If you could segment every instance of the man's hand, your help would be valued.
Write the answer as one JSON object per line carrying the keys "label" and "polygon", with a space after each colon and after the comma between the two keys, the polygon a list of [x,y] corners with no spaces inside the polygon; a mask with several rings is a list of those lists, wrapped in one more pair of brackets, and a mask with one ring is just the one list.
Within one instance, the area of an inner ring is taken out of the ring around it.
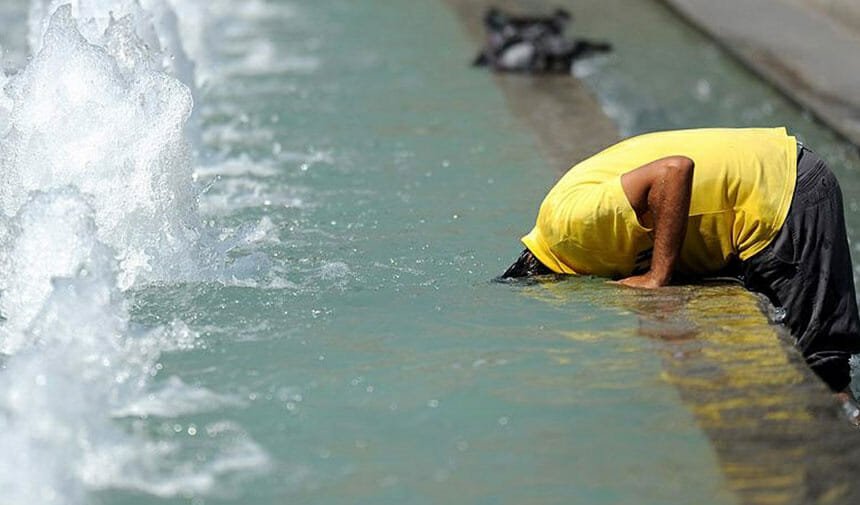
{"label": "man's hand", "polygon": [[679,257],[686,230],[691,198],[694,162],[689,158],[682,156],[671,156],[654,161],[625,174],[621,178],[621,184],[625,194],[641,224],[646,227],[653,226],[654,244],[650,270],[646,274],[622,279],[620,283],[629,287],[654,288],[667,285],[670,281],[675,266]]}
{"label": "man's hand", "polygon": [[655,289],[663,286],[666,284],[662,284],[652,277],[649,273],[628,277],[615,282],[628,287],[646,289]]}

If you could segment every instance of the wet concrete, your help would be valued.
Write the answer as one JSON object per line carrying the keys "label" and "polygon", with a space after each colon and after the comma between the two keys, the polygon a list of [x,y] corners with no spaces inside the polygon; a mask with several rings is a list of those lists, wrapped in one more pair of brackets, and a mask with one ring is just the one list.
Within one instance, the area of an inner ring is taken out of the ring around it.
{"label": "wet concrete", "polygon": [[849,30],[860,36],[860,3],[855,0],[799,0],[819,12],[828,16]]}

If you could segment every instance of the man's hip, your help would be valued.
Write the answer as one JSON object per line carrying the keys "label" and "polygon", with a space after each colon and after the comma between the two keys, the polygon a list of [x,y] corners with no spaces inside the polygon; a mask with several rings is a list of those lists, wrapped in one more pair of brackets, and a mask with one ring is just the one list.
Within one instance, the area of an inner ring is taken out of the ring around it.
{"label": "man's hip", "polygon": [[774,304],[786,309],[785,321],[809,365],[835,390],[844,389],[850,380],[848,360],[851,354],[860,352],[860,321],[856,304],[852,262],[846,234],[842,196],[838,182],[826,163],[811,150],[798,146],[797,181],[790,210],[780,231],[772,242],[763,251],[741,264],[746,288],[766,294]]}

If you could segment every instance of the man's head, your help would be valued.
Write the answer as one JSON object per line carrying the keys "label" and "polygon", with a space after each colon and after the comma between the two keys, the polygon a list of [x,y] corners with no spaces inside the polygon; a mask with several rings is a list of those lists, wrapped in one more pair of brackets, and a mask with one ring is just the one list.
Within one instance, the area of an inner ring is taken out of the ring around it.
{"label": "man's head", "polygon": [[553,271],[547,267],[534,256],[528,249],[524,249],[517,259],[501,276],[502,279],[512,278],[527,277],[538,275],[544,275],[553,273]]}

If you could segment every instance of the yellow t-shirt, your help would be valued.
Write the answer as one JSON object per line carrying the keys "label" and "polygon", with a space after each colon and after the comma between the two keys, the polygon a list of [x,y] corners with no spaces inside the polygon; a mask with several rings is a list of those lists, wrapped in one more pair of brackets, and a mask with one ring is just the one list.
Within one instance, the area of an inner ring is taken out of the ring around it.
{"label": "yellow t-shirt", "polygon": [[577,164],[551,189],[541,205],[535,228],[521,240],[541,262],[557,273],[584,274],[618,278],[649,269],[654,235],[640,224],[621,186],[621,175],[657,159],[682,154],[695,162],[688,225],[676,270],[689,274],[704,274],[719,271],[734,257],[746,260],[764,248],[776,236],[788,213],[796,180],[796,140],[782,128],[751,128],[747,129],[705,129],[657,132],[627,139]]}

